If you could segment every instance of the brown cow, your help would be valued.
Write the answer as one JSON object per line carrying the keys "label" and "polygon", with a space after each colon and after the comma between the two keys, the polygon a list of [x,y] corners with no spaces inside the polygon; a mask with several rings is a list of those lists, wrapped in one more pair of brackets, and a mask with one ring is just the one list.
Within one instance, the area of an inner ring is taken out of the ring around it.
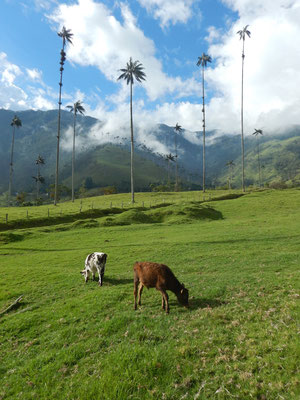
{"label": "brown cow", "polygon": [[180,304],[188,308],[188,298],[189,294],[187,289],[177,279],[169,267],[165,265],[151,262],[136,262],[133,267],[134,271],[134,309],[137,310],[137,291],[138,293],[138,305],[141,305],[141,296],[143,287],[151,288],[155,287],[162,295],[162,308],[169,314],[169,306],[167,290],[172,291],[176,296]]}

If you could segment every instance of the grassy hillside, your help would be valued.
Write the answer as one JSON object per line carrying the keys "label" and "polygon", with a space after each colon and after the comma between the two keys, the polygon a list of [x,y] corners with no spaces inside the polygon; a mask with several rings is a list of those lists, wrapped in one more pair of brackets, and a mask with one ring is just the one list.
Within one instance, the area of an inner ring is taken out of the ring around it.
{"label": "grassy hillside", "polygon": [[[190,198],[177,198],[173,205],[166,201],[148,205],[149,197],[140,194],[138,207],[115,210],[104,202],[97,208],[108,214],[69,221],[56,225],[1,231],[0,236],[0,256],[2,273],[0,277],[0,312],[7,308],[18,296],[23,295],[21,302],[0,317],[1,353],[0,376],[0,399],[101,399],[105,400],[146,399],[291,399],[299,399],[299,347],[297,342],[299,311],[299,251],[300,239],[299,212],[300,190],[252,192],[237,198],[213,197],[215,201],[199,202],[200,194],[192,193]],[[167,263],[190,291],[190,309],[186,310],[178,304],[174,295],[170,292],[170,314],[166,315],[160,308],[160,294],[153,289],[143,292],[142,305],[137,311],[133,311],[133,280],[132,265],[137,259]],[[85,284],[80,273],[87,253],[98,250],[109,253],[103,288],[91,281]],[[10,209],[18,215],[20,209]],[[97,201],[107,201],[104,196]],[[67,214],[67,202],[63,213]]]}

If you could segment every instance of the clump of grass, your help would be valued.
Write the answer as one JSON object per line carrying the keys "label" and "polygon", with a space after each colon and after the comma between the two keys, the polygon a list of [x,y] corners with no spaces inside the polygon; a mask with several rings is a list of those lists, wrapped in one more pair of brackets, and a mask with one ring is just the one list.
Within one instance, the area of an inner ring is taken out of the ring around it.
{"label": "clump of grass", "polygon": [[0,243],[4,243],[5,244],[13,242],[16,242],[24,240],[24,235],[20,234],[17,234],[9,232],[7,233],[1,233],[0,236]]}
{"label": "clump of grass", "polygon": [[82,220],[76,221],[73,223],[72,224],[72,228],[86,228],[84,229],[97,227],[99,226],[99,222],[97,220],[93,219],[89,219],[85,220]]}

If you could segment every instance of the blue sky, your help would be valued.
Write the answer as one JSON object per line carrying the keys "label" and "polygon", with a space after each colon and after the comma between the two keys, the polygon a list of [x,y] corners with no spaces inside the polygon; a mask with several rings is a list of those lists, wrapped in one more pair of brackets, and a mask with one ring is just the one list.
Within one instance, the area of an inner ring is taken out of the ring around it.
{"label": "blue sky", "polygon": [[81,99],[88,114],[99,118],[103,123],[94,134],[100,142],[102,131],[113,131],[127,135],[129,90],[125,83],[117,82],[120,68],[124,67],[130,56],[144,64],[147,81],[141,85],[135,85],[134,96],[135,121],[138,135],[145,138],[157,122],[175,125],[178,121],[186,130],[190,140],[196,140],[191,131],[201,130],[201,87],[200,70],[196,65],[197,59],[204,51],[213,58],[206,71],[207,129],[214,130],[218,133],[239,133],[241,70],[241,42],[236,32],[248,24],[252,37],[246,41],[245,76],[245,118],[246,130],[250,135],[255,128],[262,128],[266,132],[278,132],[300,123],[300,67],[300,47],[298,41],[300,34],[300,0],[99,0],[2,0],[0,8],[0,107],[13,110],[57,108],[58,95],[60,38],[56,35],[63,25],[74,33],[73,46],[68,46],[63,84],[63,107]]}

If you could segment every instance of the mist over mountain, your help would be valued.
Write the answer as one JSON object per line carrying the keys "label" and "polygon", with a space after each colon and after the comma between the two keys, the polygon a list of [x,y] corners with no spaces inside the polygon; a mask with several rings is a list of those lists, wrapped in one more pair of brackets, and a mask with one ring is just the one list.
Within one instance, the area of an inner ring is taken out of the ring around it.
{"label": "mist over mountain", "polygon": [[[76,163],[75,186],[77,190],[88,177],[95,187],[114,186],[120,191],[128,191],[130,186],[130,145],[129,130],[126,126],[122,127],[119,120],[119,130],[107,131],[108,126],[93,117],[77,115],[76,138]],[[46,178],[46,188],[54,181],[57,135],[57,110],[45,111],[26,110],[17,112],[23,127],[16,129],[14,155],[13,192],[33,191],[35,185],[32,176],[36,175],[35,161],[39,154],[45,159],[45,164],[41,169],[41,174]],[[135,160],[136,190],[149,190],[149,184],[166,183],[168,166],[164,156],[169,153],[175,155],[174,144],[174,128],[163,124],[143,128],[137,127],[135,131]],[[264,183],[274,180],[290,181],[300,179],[300,127],[297,126],[281,135],[268,134],[259,138],[260,158]],[[233,173],[233,186],[240,187],[241,174],[240,169],[240,135],[229,135],[216,136],[216,132],[207,132],[206,160],[207,186],[226,185],[229,171],[225,164],[232,159],[235,165]],[[183,130],[177,137],[179,174],[186,187],[200,188],[202,179],[202,133]],[[0,109],[0,193],[7,191],[8,183],[12,128],[10,124],[15,114],[14,111]],[[60,173],[60,182],[70,187],[71,177],[71,148],[73,128],[73,114],[62,110],[61,127]],[[251,133],[245,140],[246,185],[258,184],[257,140]],[[171,177],[174,181],[174,162],[171,166]]]}

